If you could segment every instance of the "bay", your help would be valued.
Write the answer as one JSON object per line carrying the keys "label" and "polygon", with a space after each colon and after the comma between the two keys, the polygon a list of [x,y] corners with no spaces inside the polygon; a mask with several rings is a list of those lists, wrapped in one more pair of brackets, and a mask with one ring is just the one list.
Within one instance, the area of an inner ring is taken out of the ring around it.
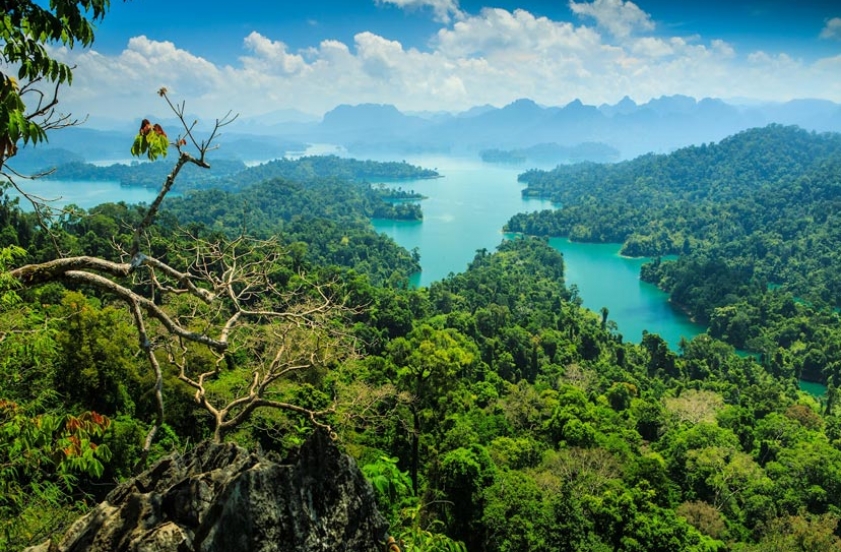
{"label": "bay", "polygon": [[[514,213],[554,208],[547,200],[523,199],[520,193],[524,186],[517,182],[517,176],[525,168],[486,164],[478,161],[445,157],[419,157],[407,159],[410,163],[437,169],[444,178],[401,182],[403,189],[412,189],[429,198],[422,202],[424,221],[397,221],[374,219],[372,223],[375,229],[393,238],[397,243],[410,250],[416,247],[421,255],[422,272],[413,276],[411,283],[417,286],[426,286],[453,273],[464,271],[478,249],[493,250],[505,238],[500,229]],[[566,285],[577,285],[584,306],[597,312],[604,306],[625,339],[636,342],[641,340],[643,330],[661,335],[675,351],[682,337],[689,339],[705,331],[706,327],[695,323],[668,303],[668,296],[654,286],[639,280],[639,269],[645,259],[623,257],[618,255],[620,244],[597,244],[573,243],[561,238],[554,238],[549,243],[564,254]]]}
{"label": "bay", "polygon": [[677,350],[682,338],[690,339],[706,331],[706,327],[694,322],[684,313],[672,307],[667,294],[654,285],[641,281],[639,277],[641,265],[649,259],[619,256],[620,244],[599,244],[571,242],[565,238],[551,238],[549,243],[564,254],[565,268],[565,278],[567,286],[576,285],[585,307],[597,312],[603,307],[608,308],[608,319],[617,323],[620,332],[626,340],[640,342],[644,331],[657,334],[669,343],[672,349]]}

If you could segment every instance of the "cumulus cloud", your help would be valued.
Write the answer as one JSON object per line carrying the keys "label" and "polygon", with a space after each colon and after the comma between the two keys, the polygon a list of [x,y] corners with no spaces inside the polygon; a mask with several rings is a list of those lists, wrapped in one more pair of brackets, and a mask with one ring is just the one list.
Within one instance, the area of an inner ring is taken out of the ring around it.
{"label": "cumulus cloud", "polygon": [[460,19],[463,15],[460,9],[458,0],[376,0],[380,4],[391,4],[401,8],[416,9],[429,7],[433,10],[436,20],[445,23],[450,23],[453,18]]}
{"label": "cumulus cloud", "polygon": [[130,39],[126,49],[116,56],[104,56],[93,50],[84,51],[72,50],[62,47],[51,52],[56,58],[75,66],[73,84],[62,93],[59,109],[64,110],[69,106],[75,114],[119,114],[123,116],[128,112],[142,115],[157,107],[154,92],[162,86],[185,97],[201,98],[212,96],[224,85],[224,70],[203,58],[176,47],[174,43],[166,41],[153,41],[143,35]]}
{"label": "cumulus cloud", "polygon": [[[93,51],[54,49],[56,56],[77,67],[73,84],[62,97],[62,103],[75,113],[110,114],[122,117],[128,112],[153,113],[162,107],[154,91],[163,85],[188,102],[191,110],[211,119],[231,109],[248,116],[289,108],[320,115],[339,104],[390,103],[403,110],[460,110],[487,103],[500,106],[525,96],[546,105],[563,105],[577,98],[588,104],[615,102],[627,94],[639,101],[670,94],[783,100],[795,97],[821,97],[841,101],[840,57],[808,62],[785,54],[771,55],[764,52],[741,52],[733,45],[717,39],[681,36],[641,36],[630,31],[650,28],[651,20],[630,2],[600,0],[575,7],[597,13],[600,27],[624,21],[613,34],[601,33],[594,27],[536,16],[524,10],[484,9],[479,14],[463,14],[458,21],[442,26],[423,49],[408,47],[391,37],[360,30],[350,42],[328,40],[294,51],[280,39],[253,32],[244,37],[242,55],[231,65],[215,64],[172,43],[136,36],[119,55],[105,56]],[[610,18],[609,11],[623,15]]]}
{"label": "cumulus cloud", "polygon": [[256,55],[252,57],[244,57],[240,59],[247,68],[282,74],[295,74],[305,69],[306,65],[301,55],[287,53],[287,47],[283,42],[271,40],[256,32],[251,32],[244,40],[245,47]]}
{"label": "cumulus cloud", "polygon": [[836,17],[828,20],[826,23],[819,36],[823,39],[837,39],[841,40],[841,17]]}
{"label": "cumulus cloud", "polygon": [[369,75],[379,78],[386,78],[399,67],[400,60],[404,57],[403,47],[399,42],[389,40],[369,32],[363,32],[355,36],[355,41],[358,57],[364,69]]}
{"label": "cumulus cloud", "polygon": [[617,38],[624,38],[637,31],[653,31],[655,26],[650,16],[631,1],[615,0],[595,0],[591,2],[584,2],[578,3],[573,0],[569,0],[569,7],[577,15],[590,17],[596,20],[598,26],[607,30]]}
{"label": "cumulus cloud", "polygon": [[530,56],[545,56],[553,52],[562,51],[576,52],[599,46],[599,39],[597,34],[584,27],[575,28],[571,23],[552,21],[545,17],[538,18],[524,10],[507,11],[502,9],[486,8],[477,16],[467,18],[455,24],[452,29],[441,29],[436,38],[438,50],[449,57],[492,56],[506,55],[508,53],[526,53]]}

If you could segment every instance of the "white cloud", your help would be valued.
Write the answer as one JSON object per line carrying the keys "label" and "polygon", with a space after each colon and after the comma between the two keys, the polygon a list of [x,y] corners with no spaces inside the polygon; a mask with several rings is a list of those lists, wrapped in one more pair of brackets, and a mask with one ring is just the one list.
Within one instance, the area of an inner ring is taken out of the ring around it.
{"label": "white cloud", "polygon": [[[798,97],[821,97],[841,102],[840,58],[829,58],[810,63],[784,54],[772,56],[764,52],[740,52],[737,47],[720,40],[681,36],[620,36],[599,33],[593,27],[539,17],[523,10],[486,9],[440,28],[425,49],[407,48],[399,41],[367,31],[358,32],[351,43],[329,39],[294,52],[282,40],[252,32],[243,39],[243,54],[233,65],[219,65],[170,43],[135,36],[120,55],[105,56],[93,51],[55,49],[54,54],[76,67],[73,85],[62,94],[60,107],[82,114],[122,117],[160,112],[162,106],[154,91],[163,85],[188,103],[188,110],[212,119],[232,109],[248,117],[290,107],[320,115],[342,103],[391,103],[403,110],[460,110],[487,103],[500,106],[524,96],[547,105],[563,105],[577,98],[588,104],[614,102],[629,94],[639,101],[670,94],[783,100]],[[586,6],[617,6],[633,15],[630,2],[595,2]],[[632,26],[626,16],[624,29],[644,29],[645,16]]]}
{"label": "white cloud", "polygon": [[528,57],[545,56],[557,51],[582,51],[599,45],[599,35],[584,27],[576,28],[569,22],[554,22],[545,17],[537,18],[530,13],[523,10],[516,10],[512,13],[502,9],[484,8],[480,15],[467,18],[455,24],[452,29],[441,29],[436,38],[436,47],[444,54],[451,57],[494,56],[505,56],[512,52],[518,55],[525,53]]}
{"label": "white cloud", "polygon": [[363,32],[355,36],[355,41],[358,57],[366,73],[376,78],[386,78],[398,68],[400,61],[404,56],[402,45],[398,42],[388,40],[369,32]]}
{"label": "white cloud", "polygon": [[820,33],[819,37],[823,39],[841,39],[841,17],[835,17],[828,20],[825,26]]}
{"label": "white cloud", "polygon": [[244,40],[245,47],[254,53],[257,57],[245,57],[240,59],[247,68],[264,71],[271,73],[287,74],[294,74],[304,70],[306,64],[300,55],[291,54],[287,53],[287,47],[283,42],[272,41],[256,32],[251,32]]}
{"label": "white cloud", "polygon": [[459,19],[465,14],[460,10],[458,0],[376,0],[380,4],[392,4],[401,8],[407,9],[417,9],[427,7],[431,7],[435,15],[436,20],[445,23],[450,23],[452,18]]}
{"label": "white cloud", "polygon": [[143,115],[161,106],[154,92],[163,86],[180,96],[200,99],[213,96],[224,83],[224,71],[208,61],[176,47],[172,42],[151,40],[143,35],[129,40],[127,48],[117,56],[110,57],[101,55],[94,50],[82,51],[59,48],[52,52],[55,57],[76,66],[72,86],[66,88],[61,95],[60,110],[69,110],[80,116],[87,114],[99,115],[112,114],[124,117],[128,113]]}
{"label": "white cloud", "polygon": [[631,51],[635,54],[645,57],[656,58],[660,58],[672,55],[676,53],[675,45],[669,41],[653,37],[644,37],[634,42],[631,46]]}
{"label": "white cloud", "polygon": [[569,7],[574,13],[580,16],[588,16],[594,18],[599,26],[607,30],[617,38],[624,38],[637,31],[653,31],[655,26],[650,16],[631,1],[615,0],[595,0],[591,2],[584,2],[578,3],[573,0],[569,0]]}
{"label": "white cloud", "polygon": [[724,59],[733,57],[737,54],[735,50],[731,45],[724,41],[719,39],[715,39],[711,41],[711,48]]}

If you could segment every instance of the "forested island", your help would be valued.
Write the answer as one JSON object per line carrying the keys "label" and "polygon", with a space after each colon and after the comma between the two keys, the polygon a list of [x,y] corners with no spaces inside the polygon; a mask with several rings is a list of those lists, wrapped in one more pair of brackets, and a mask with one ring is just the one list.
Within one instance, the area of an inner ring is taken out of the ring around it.
{"label": "forested island", "polygon": [[585,161],[596,162],[603,162],[616,161],[619,157],[619,151],[605,143],[595,142],[587,142],[570,146],[566,146],[555,143],[547,143],[539,144],[525,148],[506,150],[496,148],[486,149],[479,152],[480,158],[485,162],[492,163],[511,164],[515,165],[529,163],[533,165],[552,166],[564,163],[572,163]]}
{"label": "forested island", "polygon": [[[236,190],[272,178],[284,178],[302,181],[327,177],[339,177],[347,180],[363,182],[370,181],[383,181],[394,182],[403,180],[441,177],[436,171],[411,165],[405,162],[379,162],[344,158],[334,155],[321,156],[306,156],[295,159],[277,159],[247,168],[243,162],[223,159],[214,160],[214,174],[210,175],[193,166],[188,165],[179,177],[179,186],[182,191],[211,188],[227,190]],[[169,168],[161,163],[135,162],[128,164],[118,163],[103,167],[88,163],[76,162],[60,164],[54,167],[44,167],[51,179],[64,180],[101,180],[116,181],[126,186],[140,186],[157,188],[168,173]]]}

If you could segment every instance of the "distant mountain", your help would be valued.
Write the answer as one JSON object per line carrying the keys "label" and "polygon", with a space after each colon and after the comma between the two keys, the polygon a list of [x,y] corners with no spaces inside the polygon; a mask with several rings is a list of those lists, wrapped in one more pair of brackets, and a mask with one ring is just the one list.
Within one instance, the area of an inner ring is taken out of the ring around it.
{"label": "distant mountain", "polygon": [[674,95],[670,96],[663,96],[659,98],[653,99],[643,106],[661,115],[678,114],[690,114],[696,109],[697,105],[696,99],[685,95]]}
{"label": "distant mountain", "polygon": [[559,108],[546,109],[527,99],[519,99],[499,109],[491,109],[470,117],[459,117],[427,129],[418,136],[419,141],[426,144],[437,142],[446,144],[455,152],[462,153],[491,148],[511,149],[553,140],[536,140],[531,144],[524,144],[522,135],[527,134],[530,129],[539,127],[544,119]]}
{"label": "distant mountain", "polygon": [[[565,149],[584,144],[599,144],[608,148],[601,153],[618,151],[619,159],[629,159],[648,152],[665,153],[690,145],[714,142],[743,130],[775,123],[798,126],[811,131],[841,131],[841,105],[826,100],[800,99],[782,103],[765,103],[704,98],[700,100],[683,95],[657,97],[640,105],[627,95],[615,104],[587,105],[578,99],[563,106],[542,106],[527,98],[522,98],[502,107],[483,105],[455,114],[439,112],[403,113],[393,105],[375,104],[341,105],[325,114],[321,121],[295,110],[282,110],[238,121],[222,135],[220,156],[245,160],[270,159],[292,151],[303,151],[306,144],[333,144],[357,157],[396,158],[408,154],[427,153],[477,155],[484,150],[516,151],[544,144],[555,144]],[[118,131],[101,131],[86,127],[63,130],[50,134],[50,143],[39,147],[59,148],[89,161],[127,158],[136,122],[131,120]],[[163,120],[164,129],[177,128],[177,121]]]}
{"label": "distant mountain", "polygon": [[490,111],[496,110],[497,108],[489,104],[485,104],[480,106],[475,106],[465,111],[458,113],[456,116],[460,118],[467,118],[476,116],[481,115]]}
{"label": "distant mountain", "polygon": [[[23,147],[17,156],[9,161],[12,167],[25,173],[30,173],[72,162],[106,164],[122,162],[127,164],[131,159],[130,148],[137,131],[132,124],[121,131],[105,130],[83,127],[72,127],[50,132],[48,142]],[[259,135],[240,133],[224,132],[216,139],[220,148],[210,154],[211,161],[215,159],[250,161],[264,161],[281,158],[291,152],[304,151],[307,143],[276,135]],[[162,124],[172,139],[177,135],[178,121],[162,120]],[[201,139],[206,136],[207,131],[198,130],[196,138]]]}
{"label": "distant mountain", "polygon": [[635,111],[638,109],[638,105],[630,97],[626,95],[616,105],[602,104],[599,108],[600,111],[609,117],[619,114],[622,115],[626,115]]}
{"label": "distant mountain", "polygon": [[318,116],[295,109],[281,109],[255,116],[237,118],[239,119],[232,125],[238,130],[253,129],[256,127],[267,127],[292,123],[317,123],[322,119]]}
{"label": "distant mountain", "polygon": [[113,161],[129,159],[131,156],[130,149],[139,127],[135,129],[133,121],[121,130],[99,130],[83,126],[66,128],[48,133],[48,142],[39,144],[33,148],[35,154],[39,154],[44,150],[56,148],[71,152],[76,156],[87,161],[95,161],[104,160]]}
{"label": "distant mountain", "polygon": [[626,159],[650,152],[666,153],[685,146],[716,141],[745,129],[775,123],[798,125],[808,130],[841,130],[841,105],[818,100],[800,100],[779,104],[736,105],[714,98],[695,99],[684,94],[656,98],[640,105],[627,96],[614,105],[591,106],[576,100],[562,107],[542,106],[527,98],[517,100],[503,107],[479,106],[451,117],[423,118],[402,113],[392,105],[369,104],[340,106],[325,115],[323,121],[309,132],[296,135],[299,139],[343,145],[353,154],[399,154],[429,152],[478,155],[479,151],[493,150],[508,151],[521,150],[548,143],[568,148],[584,143],[600,143],[619,153],[620,158]]}
{"label": "distant mountain", "polygon": [[406,111],[405,114],[412,117],[417,117],[426,120],[439,122],[453,118],[455,116],[451,113],[446,111]]}
{"label": "distant mountain", "polygon": [[820,131],[841,131],[841,106],[827,100],[805,99],[799,99],[780,104],[767,105],[762,111],[775,122],[788,125],[793,124]]}
{"label": "distant mountain", "polygon": [[372,104],[362,104],[357,106],[341,105],[325,114],[320,126],[321,131],[341,133],[351,131],[385,131],[391,134],[408,132],[414,129],[424,128],[430,124],[426,119],[405,115],[392,105]]}
{"label": "distant mountain", "polygon": [[16,155],[9,160],[9,164],[14,170],[24,174],[33,174],[44,170],[48,170],[69,163],[79,163],[84,162],[84,158],[78,154],[63,148],[53,147],[36,147],[26,146],[19,149]]}

